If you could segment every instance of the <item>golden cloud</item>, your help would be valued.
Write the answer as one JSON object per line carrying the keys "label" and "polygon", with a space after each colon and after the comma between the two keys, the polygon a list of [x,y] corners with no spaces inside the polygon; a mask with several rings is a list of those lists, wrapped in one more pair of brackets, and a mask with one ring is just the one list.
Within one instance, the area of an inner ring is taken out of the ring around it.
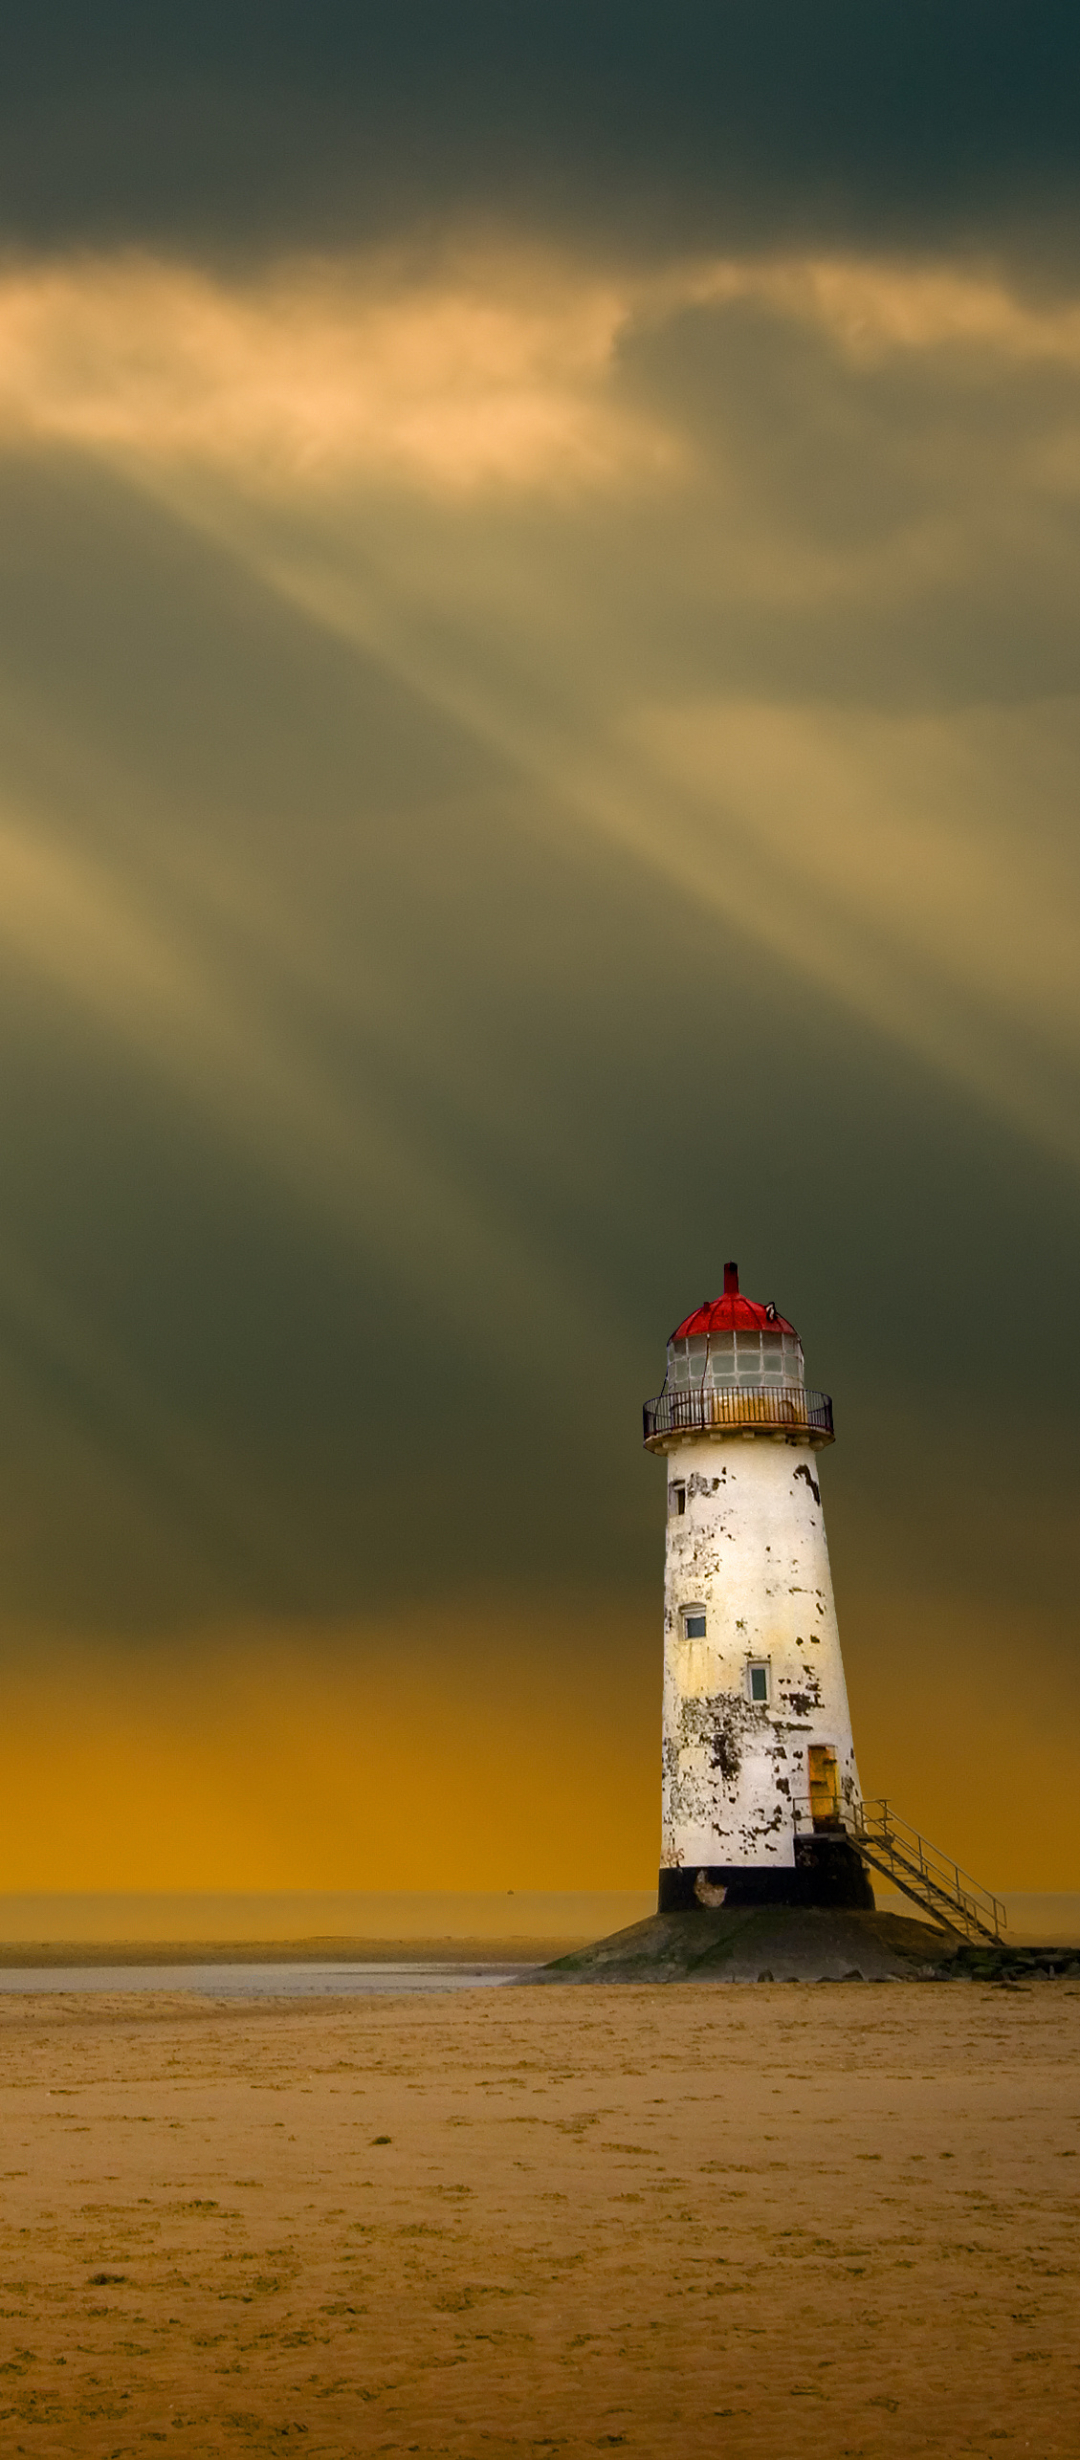
{"label": "golden cloud", "polygon": [[714,259],[650,274],[606,273],[519,246],[420,267],[392,257],[294,259],[243,281],[129,252],[11,266],[0,278],[0,438],[62,441],[116,458],[215,469],[253,493],[387,479],[453,498],[484,488],[600,487],[677,475],[689,458],[674,428],[619,399],[620,352],[631,333],[656,330],[688,307],[723,310],[749,300],[788,320],[821,329],[850,360],[947,347],[988,350],[1013,363],[1043,361],[1080,367],[1080,305],[1030,305],[987,273],[861,258]]}
{"label": "golden cloud", "polygon": [[672,453],[671,439],[604,398],[616,347],[630,308],[625,290],[609,280],[570,273],[534,256],[486,259],[425,276],[382,260],[292,262],[246,284],[230,283],[193,268],[125,254],[38,265],[10,272],[0,281],[0,429],[13,438],[55,439],[115,454],[210,465],[256,488],[378,475],[454,495],[484,486],[605,483],[627,470],[661,466]]}
{"label": "golden cloud", "polygon": [[690,303],[723,308],[749,299],[792,321],[824,330],[850,360],[872,361],[893,353],[958,349],[989,352],[1006,361],[1029,366],[1041,361],[1080,368],[1080,306],[1071,301],[1040,306],[1021,299],[992,273],[942,264],[837,256],[755,260],[721,259],[679,272],[658,290],[658,299],[674,306]]}

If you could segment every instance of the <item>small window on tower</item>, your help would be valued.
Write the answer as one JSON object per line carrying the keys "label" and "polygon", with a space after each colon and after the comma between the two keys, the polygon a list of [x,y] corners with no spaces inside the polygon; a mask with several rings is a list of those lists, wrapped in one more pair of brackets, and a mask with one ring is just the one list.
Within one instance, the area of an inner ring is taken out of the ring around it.
{"label": "small window on tower", "polygon": [[706,1635],[706,1612],[700,1608],[684,1609],[682,1619],[684,1636],[688,1639],[704,1639]]}
{"label": "small window on tower", "polygon": [[685,1515],[687,1490],[685,1483],[677,1481],[671,1483],[669,1487],[669,1510],[673,1516]]}
{"label": "small window on tower", "polygon": [[770,1697],[770,1676],[768,1662],[749,1663],[747,1670],[747,1681],[748,1697],[753,1705],[767,1705]]}

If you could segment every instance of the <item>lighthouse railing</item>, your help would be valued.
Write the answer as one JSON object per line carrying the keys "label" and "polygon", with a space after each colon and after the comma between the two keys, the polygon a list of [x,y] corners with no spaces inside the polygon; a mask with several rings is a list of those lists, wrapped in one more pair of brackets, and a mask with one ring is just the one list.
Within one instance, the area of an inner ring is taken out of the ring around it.
{"label": "lighthouse railing", "polygon": [[744,1385],[716,1387],[699,1385],[688,1388],[668,1388],[643,1405],[644,1443],[672,1434],[726,1428],[750,1430],[757,1427],[813,1436],[824,1442],[834,1440],[831,1396],[795,1385],[752,1388]]}
{"label": "lighthouse railing", "polygon": [[858,1803],[846,1815],[845,1823],[853,1842],[865,1850],[866,1858],[893,1878],[897,1886],[928,1910],[942,1911],[968,1933],[998,1939],[1008,1922],[1004,1905],[950,1857],[932,1844],[897,1814],[887,1798]]}

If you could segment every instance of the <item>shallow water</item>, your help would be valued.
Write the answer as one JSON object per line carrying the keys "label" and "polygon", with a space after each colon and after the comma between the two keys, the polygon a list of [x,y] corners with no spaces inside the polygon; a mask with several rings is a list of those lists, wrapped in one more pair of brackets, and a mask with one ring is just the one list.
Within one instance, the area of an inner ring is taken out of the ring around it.
{"label": "shallow water", "polygon": [[534,1969],[530,1964],[500,1965],[419,1961],[345,1964],[341,1962],[235,1963],[13,1967],[0,1970],[0,1993],[53,1993],[185,1991],[216,1999],[235,1999],[448,1992],[507,1983]]}

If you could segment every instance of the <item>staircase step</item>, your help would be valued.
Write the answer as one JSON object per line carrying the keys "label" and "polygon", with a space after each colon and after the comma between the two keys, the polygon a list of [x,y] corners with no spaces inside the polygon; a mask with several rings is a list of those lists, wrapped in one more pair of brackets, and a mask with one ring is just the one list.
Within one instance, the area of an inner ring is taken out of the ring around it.
{"label": "staircase step", "polygon": [[947,1890],[939,1887],[894,1858],[877,1854],[859,1839],[856,1848],[864,1862],[884,1876],[891,1878],[900,1889],[924,1911],[945,1919],[949,1926],[973,1942],[983,1939],[997,1944],[997,1934],[968,1909],[951,1896]]}
{"label": "staircase step", "polygon": [[880,1804],[877,1827],[871,1824],[864,1805],[848,1829],[848,1836],[865,1865],[887,1877],[914,1902],[969,1941],[999,1943],[1004,1908],[974,1880],[965,1886],[966,1875],[890,1811],[888,1803]]}

